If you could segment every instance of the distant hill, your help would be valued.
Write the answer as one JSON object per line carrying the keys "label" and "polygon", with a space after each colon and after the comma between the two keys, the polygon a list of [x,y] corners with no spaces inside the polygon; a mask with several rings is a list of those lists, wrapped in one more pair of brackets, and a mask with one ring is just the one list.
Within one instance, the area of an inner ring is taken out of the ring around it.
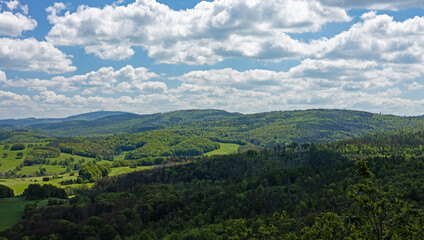
{"label": "distant hill", "polygon": [[126,112],[112,111],[96,111],[98,112],[93,112],[75,115],[64,118],[42,118],[38,119],[36,118],[14,119],[8,119],[0,120],[0,125],[6,124],[5,125],[23,126],[39,124],[58,123],[69,121],[82,120],[94,120],[110,116],[126,114]]}
{"label": "distant hill", "polygon": [[143,115],[139,115],[130,113],[126,113],[118,115],[114,115],[96,119],[91,121],[81,120],[66,121],[58,123],[47,123],[31,125],[31,128],[36,129],[37,132],[57,137],[84,136],[98,136],[114,134],[143,132],[152,130],[161,129],[167,126],[179,124],[193,124],[203,122],[212,122],[242,115],[239,113],[231,113],[221,110],[181,110],[171,112]]}
{"label": "distant hill", "polygon": [[0,131],[0,142],[7,143],[18,143],[16,142],[27,143],[45,141],[51,139],[51,137],[31,132],[27,130],[7,130],[5,131]]}
{"label": "distant hill", "polygon": [[200,122],[196,124],[190,124],[169,126],[167,130],[173,130],[180,134],[193,134],[201,136],[206,136],[244,140],[263,147],[272,147],[278,145],[282,145],[293,142],[301,143],[306,142],[329,142],[369,134],[405,128],[424,128],[424,118],[418,117],[403,117],[391,115],[384,115],[358,111],[344,110],[313,109],[315,110],[283,111],[269,112],[253,114],[248,114],[226,119],[218,122]]}
{"label": "distant hill", "polygon": [[185,136],[193,135],[212,138],[219,138],[221,142],[227,139],[243,140],[262,147],[272,147],[278,145],[282,145],[294,142],[298,143],[309,142],[329,142],[374,133],[406,128],[424,128],[424,117],[405,117],[377,114],[362,111],[342,110],[314,109],[312,110],[280,111],[251,114],[230,113],[222,110],[184,110],[153,114],[141,115],[118,112],[96,112],[73,116],[55,123],[44,123],[27,125],[28,130],[39,134],[57,137],[99,137],[109,135],[144,132],[161,129],[172,131]]}

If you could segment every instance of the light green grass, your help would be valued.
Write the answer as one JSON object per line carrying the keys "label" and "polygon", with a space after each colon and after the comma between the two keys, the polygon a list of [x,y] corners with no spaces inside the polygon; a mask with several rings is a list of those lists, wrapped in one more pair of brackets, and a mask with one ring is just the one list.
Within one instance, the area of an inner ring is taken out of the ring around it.
{"label": "light green grass", "polygon": [[[28,153],[28,152],[32,150],[32,148],[27,148],[28,144],[25,144],[26,148],[23,150],[11,151],[9,147],[9,149],[4,149],[4,145],[0,145],[0,161],[1,165],[0,168],[0,172],[6,172],[13,169],[24,161]],[[16,158],[18,152],[23,152],[23,158],[17,159]],[[3,158],[3,153],[7,153],[9,155],[5,158]],[[45,143],[36,143],[39,144],[47,144]],[[12,145],[11,143],[10,146]]]}
{"label": "light green grass", "polygon": [[[9,149],[4,149],[4,145],[0,145],[0,173],[15,169],[18,166],[24,161],[28,154],[33,148],[27,148],[28,144],[24,144],[27,146],[24,150],[12,151]],[[58,174],[64,172],[66,169],[59,165],[54,165],[40,164],[42,165],[25,166],[19,171],[16,173],[18,174],[35,175],[35,172],[39,170],[40,167],[46,168],[47,172],[47,175],[52,174]],[[56,161],[59,162],[72,157],[75,159],[74,163],[76,163],[83,159],[86,161],[83,164],[90,162],[94,160],[94,158],[83,157],[69,154],[65,153],[61,153],[59,157],[55,158],[47,158],[52,162]],[[16,159],[16,154],[19,152],[23,152],[23,158],[19,159]],[[102,160],[97,164],[111,163],[110,161]],[[33,143],[33,145],[45,145],[49,142],[44,142],[42,143]],[[5,158],[3,158],[3,153],[7,153],[9,155]]]}
{"label": "light green grass", "polygon": [[126,173],[137,171],[148,170],[146,169],[151,169],[158,166],[159,165],[154,165],[156,166],[138,166],[137,168],[133,168],[127,167],[129,166],[123,167],[111,168],[111,172],[107,175],[109,176],[113,176]]}
{"label": "light green grass", "polygon": [[[21,218],[23,214],[25,207],[26,204],[33,203],[37,201],[30,201],[20,197],[13,197],[15,198],[10,198],[0,199],[0,231],[4,230],[10,227],[14,224],[18,222]],[[42,200],[37,202],[37,207],[47,205],[48,200]]]}
{"label": "light green grass", "polygon": [[218,143],[220,144],[220,148],[204,154],[204,156],[222,155],[234,153],[238,151],[239,146],[238,144],[226,143]]}
{"label": "light green grass", "polygon": [[65,174],[67,175],[60,175],[64,178],[52,179],[46,182],[42,181],[42,177],[34,177],[26,178],[18,179],[20,178],[14,179],[2,179],[1,178],[0,183],[13,189],[15,195],[17,196],[22,194],[24,190],[28,187],[28,185],[37,183],[41,185],[47,184],[51,184],[56,186],[61,187],[60,182],[66,180],[72,179],[76,179],[78,177],[76,176],[69,176],[69,174]]}

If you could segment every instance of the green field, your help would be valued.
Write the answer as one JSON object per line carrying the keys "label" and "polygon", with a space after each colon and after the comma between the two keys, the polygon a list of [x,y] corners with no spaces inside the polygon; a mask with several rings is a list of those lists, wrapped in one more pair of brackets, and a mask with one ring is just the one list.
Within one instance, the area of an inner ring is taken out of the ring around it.
{"label": "green field", "polygon": [[[0,231],[4,230],[9,227],[18,222],[21,218],[26,204],[33,203],[37,201],[30,201],[25,199],[25,198],[16,197],[14,198],[10,198],[0,199]],[[48,200],[40,200],[42,201],[38,201],[37,206],[43,206],[47,205]]]}
{"label": "green field", "polygon": [[221,155],[233,153],[237,152],[240,145],[236,144],[228,143],[218,143],[220,144],[220,148],[204,154],[204,156]]}
{"label": "green field", "polygon": [[[15,169],[18,166],[24,161],[28,154],[28,152],[32,150],[32,148],[27,148],[28,144],[24,144],[27,146],[24,150],[12,151],[9,149],[4,149],[4,145],[0,145],[0,173]],[[46,168],[46,175],[55,174],[59,174],[65,172],[66,168],[65,168],[60,165],[50,165],[44,164],[40,165],[26,166],[21,169],[21,170],[16,172],[16,174],[35,175],[35,171],[39,171],[40,167]],[[83,159],[84,159],[86,163],[95,159],[93,158],[83,157],[69,154],[65,153],[61,153],[59,157],[55,158],[47,158],[52,162],[57,160],[59,162],[72,157],[75,159],[75,163]],[[18,152],[23,152],[23,157],[19,159],[15,159]],[[102,160],[98,164],[110,163],[110,161]],[[38,145],[45,145],[49,142],[45,142],[43,143],[35,143]],[[7,153],[7,157],[3,159],[3,153]]]}
{"label": "green field", "polygon": [[111,168],[110,174],[109,172],[108,176],[113,176],[126,173],[137,171],[145,170],[150,169],[156,167],[154,166],[139,166],[136,168],[131,168],[127,166],[125,167],[123,167]]}
{"label": "green field", "polygon": [[2,179],[0,180],[0,184],[7,186],[13,189],[15,196],[22,194],[24,190],[28,187],[28,185],[36,183],[43,185],[44,184],[51,184],[60,187],[60,182],[66,180],[72,179],[76,179],[78,177],[76,176],[69,176],[69,174],[65,174],[67,175],[63,175],[62,174],[63,178],[53,179],[49,181],[46,182],[42,181],[42,177],[37,177],[25,178],[19,179],[21,178],[9,179]]}

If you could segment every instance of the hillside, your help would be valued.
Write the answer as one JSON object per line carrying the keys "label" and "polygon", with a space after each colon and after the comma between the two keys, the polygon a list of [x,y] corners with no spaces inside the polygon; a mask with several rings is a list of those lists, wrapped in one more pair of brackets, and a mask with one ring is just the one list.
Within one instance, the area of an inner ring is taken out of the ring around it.
{"label": "hillside", "polygon": [[354,239],[420,239],[423,233],[424,181],[424,129],[389,132],[327,144],[293,144],[282,147],[200,159],[189,164],[160,168],[102,179],[97,182],[93,190],[83,190],[70,200],[70,205],[43,208],[29,214],[18,224],[0,234],[9,239],[20,239],[31,234],[36,238],[53,235],[62,239],[87,238],[113,239],[118,235],[122,238],[163,239],[234,239],[290,239],[341,239],[347,237]]}
{"label": "hillside", "polygon": [[4,131],[0,131],[0,144],[1,142],[8,143],[31,143],[43,141],[45,141],[53,138],[48,136],[31,132],[27,130],[8,130]]}
{"label": "hillside", "polygon": [[391,115],[384,115],[358,111],[346,110],[331,110],[319,109],[317,110],[287,111],[270,112],[254,114],[248,114],[213,122],[190,123],[182,125],[169,126],[167,129],[172,130],[180,134],[193,134],[201,136],[212,136],[243,140],[265,147],[272,147],[278,145],[282,145],[293,142],[301,143],[306,142],[328,142],[340,140],[358,136],[404,128],[411,128],[424,126],[424,119],[419,117],[402,117]]}
{"label": "hillside", "polygon": [[[424,118],[418,117],[404,117],[376,114],[358,111],[344,110],[320,110],[286,111],[270,112],[254,114],[244,114],[230,113],[219,110],[186,110],[146,115],[140,115],[127,113],[100,118],[95,120],[74,120],[57,123],[33,124],[29,130],[37,133],[56,137],[83,136],[102,136],[116,134],[143,132],[160,129],[166,129],[184,135],[192,135],[240,140],[244,140],[263,147],[269,147],[294,142],[327,142],[345,139],[352,137],[404,128],[411,128],[424,125]],[[71,117],[77,119],[82,117]]]}
{"label": "hillside", "polygon": [[299,143],[306,142],[330,142],[373,133],[405,128],[413,128],[424,125],[424,117],[403,117],[391,115],[384,115],[358,111],[316,109],[318,110],[285,111],[269,112],[254,114],[247,114],[231,113],[220,110],[185,110],[145,115],[127,113],[105,117],[93,120],[75,120],[56,123],[33,124],[29,130],[44,135],[59,137],[93,137],[118,134],[143,132],[161,129],[169,130],[184,135],[192,135],[208,137],[215,137],[227,139],[242,140],[264,147],[270,147],[295,142]]}
{"label": "hillside", "polygon": [[143,115],[138,115],[129,113],[106,117],[90,121],[69,121],[61,123],[31,125],[31,127],[38,130],[41,133],[57,137],[82,136],[93,136],[114,134],[121,133],[132,133],[141,132],[164,128],[166,126],[178,124],[215,121],[241,115],[237,113],[231,113],[220,110],[182,110],[180,111]]}

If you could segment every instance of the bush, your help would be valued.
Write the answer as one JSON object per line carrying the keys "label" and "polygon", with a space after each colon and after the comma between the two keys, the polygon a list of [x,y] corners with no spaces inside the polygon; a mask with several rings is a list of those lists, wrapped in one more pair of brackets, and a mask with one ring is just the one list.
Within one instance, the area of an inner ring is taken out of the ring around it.
{"label": "bush", "polygon": [[0,199],[3,198],[14,197],[14,194],[13,189],[12,189],[9,187],[4,185],[0,185]]}
{"label": "bush", "polygon": [[44,199],[51,197],[60,198],[67,198],[67,195],[64,189],[59,188],[54,186],[50,184],[46,184],[42,186],[38,184],[30,184],[27,189],[24,190],[23,195],[24,196],[29,200],[33,200]]}
{"label": "bush", "polygon": [[16,156],[17,159],[19,159],[23,158],[23,152],[18,152]]}
{"label": "bush", "polygon": [[25,145],[22,143],[16,143],[12,145],[10,149],[10,150],[14,151],[19,150],[23,150],[25,149]]}

